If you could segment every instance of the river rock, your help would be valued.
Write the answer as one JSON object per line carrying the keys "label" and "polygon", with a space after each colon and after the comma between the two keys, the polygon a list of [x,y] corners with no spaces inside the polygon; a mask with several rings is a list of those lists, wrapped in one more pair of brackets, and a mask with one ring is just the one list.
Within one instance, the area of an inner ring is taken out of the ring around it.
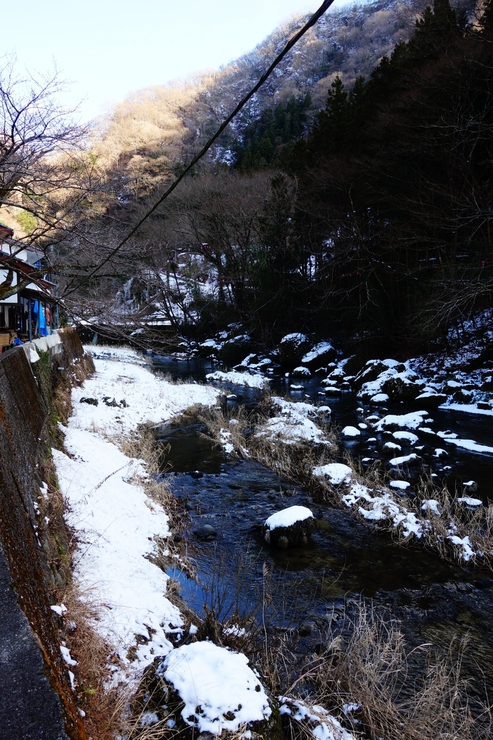
{"label": "river rock", "polygon": [[303,357],[310,347],[309,339],[307,335],[300,333],[293,333],[287,335],[281,339],[277,351],[279,361],[282,367],[290,369],[300,364]]}
{"label": "river rock", "polygon": [[481,389],[485,391],[493,390],[493,373],[489,370],[483,377],[482,382]]}
{"label": "river rock", "polygon": [[369,360],[357,374],[354,379],[353,384],[354,389],[358,390],[366,383],[376,380],[382,373],[386,372],[389,368],[393,368],[395,372],[401,372],[405,370],[405,365],[394,360],[390,359],[382,360],[375,359],[373,360]]}
{"label": "river rock", "polygon": [[361,430],[356,427],[349,425],[343,428],[341,432],[341,436],[347,438],[357,438],[361,436]]}
{"label": "river rock", "polygon": [[317,368],[325,366],[336,358],[337,353],[334,347],[328,342],[320,342],[305,354],[302,356],[302,363],[313,371]]}
{"label": "river rock", "polygon": [[473,398],[473,394],[471,391],[464,388],[460,388],[454,393],[453,398],[455,402],[459,403],[468,404],[472,402]]}
{"label": "river rock", "polygon": [[316,528],[316,521],[311,511],[307,507],[299,506],[294,506],[275,513],[266,520],[262,528],[264,539],[266,543],[281,549],[285,549],[290,546],[302,545],[307,544],[309,537]]}
{"label": "river rock", "polygon": [[307,368],[309,367],[300,366],[296,366],[292,371],[292,376],[295,377],[311,377],[311,371]]}
{"label": "river rock", "polygon": [[203,541],[211,541],[217,537],[217,532],[210,524],[205,524],[195,530],[194,531],[195,536],[199,539]]}
{"label": "river rock", "polygon": [[422,408],[435,408],[447,401],[447,395],[443,393],[429,392],[423,392],[418,395],[413,401]]}
{"label": "river rock", "polygon": [[404,370],[398,372],[394,375],[386,379],[382,385],[382,391],[387,394],[393,402],[406,401],[413,401],[420,393],[425,383],[415,374],[409,371]]}
{"label": "river rock", "polygon": [[222,346],[222,344],[214,339],[210,338],[198,345],[197,350],[199,357],[208,358],[213,357],[217,357]]}
{"label": "river rock", "polygon": [[481,410],[491,410],[492,408],[492,406],[490,402],[484,401],[478,401],[477,404],[477,408]]}
{"label": "river rock", "polygon": [[453,379],[447,379],[442,387],[442,392],[448,395],[452,395],[456,392],[461,388],[462,384],[457,381]]}

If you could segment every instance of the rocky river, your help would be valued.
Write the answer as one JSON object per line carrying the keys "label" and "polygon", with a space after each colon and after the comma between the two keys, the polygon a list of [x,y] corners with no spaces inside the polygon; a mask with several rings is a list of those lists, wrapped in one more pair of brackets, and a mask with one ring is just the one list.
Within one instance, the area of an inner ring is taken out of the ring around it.
{"label": "rocky river", "polygon": [[[397,544],[391,536],[353,518],[349,511],[312,498],[308,493],[256,462],[231,458],[206,437],[199,420],[165,426],[157,431],[157,439],[169,447],[164,475],[186,512],[181,544],[194,568],[194,579],[175,567],[168,572],[180,583],[182,597],[199,615],[212,608],[223,622],[235,614],[265,622],[271,631],[290,633],[294,655],[317,651],[330,634],[344,629],[348,616],[362,598],[390,617],[398,619],[410,649],[432,642],[443,654],[463,650],[462,674],[471,681],[470,696],[483,698],[493,687],[493,666],[490,661],[493,645],[493,577],[489,568],[480,564],[447,562],[419,543]],[[396,467],[395,478],[412,484],[424,471],[459,495],[470,494],[486,503],[491,496],[492,455],[478,450],[491,444],[491,416],[459,412],[445,407],[430,410],[411,447],[402,439],[399,454],[418,450],[419,466]],[[376,431],[365,419],[409,412],[417,406],[406,402],[363,403],[351,387],[327,386],[321,373],[303,377],[275,373],[270,376],[270,389],[295,400],[330,406],[331,425],[338,432],[342,455],[346,449],[366,467],[379,459],[390,469],[388,444],[398,444],[391,430]],[[294,505],[308,506],[317,518],[317,528],[307,546],[285,550],[273,550],[262,541],[261,525],[272,513]],[[209,360],[153,356],[154,368],[177,379],[201,381],[218,366]],[[223,381],[225,408],[243,404],[253,408],[259,397],[258,390]],[[458,439],[475,443],[461,447],[453,443]],[[346,433],[348,429],[357,429],[357,434]]]}

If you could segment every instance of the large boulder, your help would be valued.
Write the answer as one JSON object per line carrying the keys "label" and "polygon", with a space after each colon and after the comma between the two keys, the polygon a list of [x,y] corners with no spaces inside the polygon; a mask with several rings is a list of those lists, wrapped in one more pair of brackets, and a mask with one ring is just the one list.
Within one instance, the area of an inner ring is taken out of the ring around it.
{"label": "large boulder", "polygon": [[421,393],[413,400],[420,408],[428,409],[432,408],[436,408],[443,404],[447,401],[447,395],[443,393],[433,392],[435,391],[423,389]]}
{"label": "large boulder", "polygon": [[398,363],[393,360],[373,360],[366,364],[365,368],[356,376],[353,382],[358,398],[365,402],[377,402],[377,398],[385,394],[391,402],[411,402],[418,396],[425,385],[425,381],[403,363]]}
{"label": "large boulder", "polygon": [[336,358],[337,352],[333,346],[328,342],[319,342],[318,344],[311,348],[308,352],[304,354],[301,360],[302,364],[306,366],[313,371],[325,366]]}
{"label": "large boulder", "polygon": [[277,351],[279,362],[283,368],[290,370],[301,364],[302,358],[310,347],[310,342],[307,335],[300,333],[293,333],[287,335],[281,339]]}
{"label": "large boulder", "polygon": [[217,358],[222,347],[222,342],[218,341],[213,338],[209,338],[203,342],[198,345],[197,350],[198,356],[204,358],[208,358],[212,357]]}
{"label": "large boulder", "polygon": [[359,390],[364,384],[375,380],[383,373],[391,368],[393,368],[395,372],[401,372],[405,370],[405,365],[392,359],[378,360],[380,359],[374,359],[366,362],[363,368],[358,372],[353,381],[353,386],[355,390]]}
{"label": "large boulder", "polygon": [[228,366],[233,366],[239,363],[249,354],[253,353],[254,349],[254,344],[250,336],[246,334],[241,334],[226,340],[222,345],[219,352],[219,358],[221,362]]}
{"label": "large boulder", "polygon": [[396,373],[387,378],[382,385],[382,391],[387,394],[392,402],[396,402],[403,401],[408,402],[413,401],[420,393],[425,384],[416,374],[408,370],[404,370]]}

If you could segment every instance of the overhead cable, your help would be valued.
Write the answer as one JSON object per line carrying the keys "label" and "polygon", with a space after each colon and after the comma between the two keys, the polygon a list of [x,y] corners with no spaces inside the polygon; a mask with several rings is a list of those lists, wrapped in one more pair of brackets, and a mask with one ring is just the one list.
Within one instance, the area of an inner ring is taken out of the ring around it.
{"label": "overhead cable", "polygon": [[66,292],[65,297],[74,292],[83,284],[94,277],[104,265],[108,263],[175,189],[182,180],[193,168],[211,147],[229,124],[269,77],[282,60],[310,28],[316,24],[319,19],[328,9],[335,0],[325,0],[318,9],[292,38],[288,41],[269,67],[260,78],[254,87],[243,97],[232,112],[225,120],[197,154],[163,194],[132,228],[111,252],[87,275],[82,278],[76,286]]}

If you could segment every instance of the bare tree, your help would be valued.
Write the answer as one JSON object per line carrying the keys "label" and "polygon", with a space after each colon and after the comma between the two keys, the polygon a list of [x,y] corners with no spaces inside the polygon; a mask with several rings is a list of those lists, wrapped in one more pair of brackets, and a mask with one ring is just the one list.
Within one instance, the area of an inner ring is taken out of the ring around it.
{"label": "bare tree", "polygon": [[[46,260],[40,269],[25,269],[18,259],[24,249],[34,247],[41,256],[47,258],[52,246],[74,228],[83,213],[87,214],[89,205],[88,194],[94,191],[97,174],[90,156],[84,148],[87,131],[73,120],[73,112],[60,105],[58,97],[64,88],[56,70],[48,75],[18,75],[15,58],[9,56],[0,67],[0,220],[6,219],[20,237],[9,239],[9,250],[0,254],[0,262],[7,271],[5,280],[0,285],[0,296],[5,298],[22,290],[27,284],[35,282],[47,272]],[[17,281],[12,280],[12,272],[18,275]]]}

